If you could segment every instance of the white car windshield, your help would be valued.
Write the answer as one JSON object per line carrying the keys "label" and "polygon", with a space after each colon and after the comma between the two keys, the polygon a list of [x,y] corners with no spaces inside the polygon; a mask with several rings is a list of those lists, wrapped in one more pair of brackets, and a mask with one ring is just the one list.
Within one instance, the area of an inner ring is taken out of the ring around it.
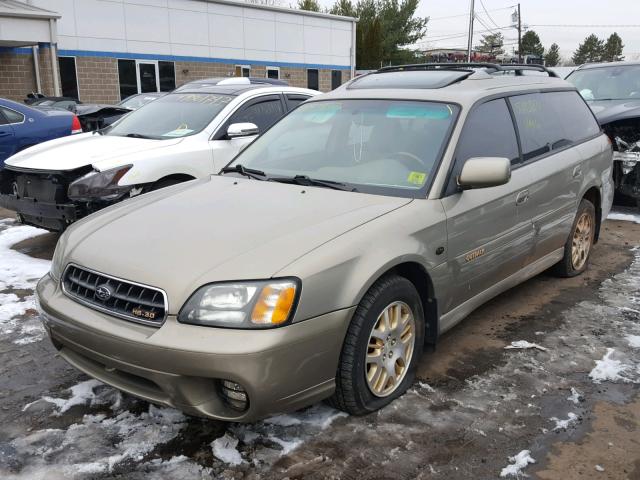
{"label": "white car windshield", "polygon": [[288,178],[304,178],[308,180],[321,180],[345,184],[360,192],[415,196],[423,195],[434,174],[447,142],[459,108],[453,104],[417,101],[371,100],[348,100],[310,102],[303,104],[261,136],[234,160],[225,170],[242,167],[259,171],[276,181]]}
{"label": "white car windshield", "polygon": [[612,100],[640,99],[640,65],[619,65],[621,66],[599,67],[575,71],[565,79],[573,84],[587,101]]}
{"label": "white car windshield", "polygon": [[172,93],[157,99],[128,114],[106,131],[106,135],[126,136],[137,138],[166,139],[183,137],[195,134],[205,128],[234,97],[230,95],[205,93]]}

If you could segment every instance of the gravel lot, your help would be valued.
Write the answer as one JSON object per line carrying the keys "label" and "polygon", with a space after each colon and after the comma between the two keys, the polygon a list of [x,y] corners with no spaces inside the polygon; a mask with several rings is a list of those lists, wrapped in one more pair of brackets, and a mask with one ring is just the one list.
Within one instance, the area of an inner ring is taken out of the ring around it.
{"label": "gravel lot", "polygon": [[187,417],[172,409],[156,407],[122,394],[75,371],[59,358],[45,336],[32,301],[36,278],[47,271],[57,235],[16,224],[5,210],[0,214],[0,479],[202,478],[255,479],[338,478],[353,479],[476,479],[529,477],[544,479],[640,479],[640,229],[630,210],[624,220],[607,220],[587,274],[573,279],[559,279],[543,274],[491,301],[442,338],[436,350],[423,354],[417,384],[399,400],[375,415],[353,418],[320,404],[300,412],[275,417],[250,425],[233,425]]}

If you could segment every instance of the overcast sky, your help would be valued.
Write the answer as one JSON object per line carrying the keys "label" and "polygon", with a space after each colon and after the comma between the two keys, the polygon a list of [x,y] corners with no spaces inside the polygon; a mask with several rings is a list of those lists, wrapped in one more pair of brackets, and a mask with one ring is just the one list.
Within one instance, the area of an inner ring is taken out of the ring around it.
{"label": "overcast sky", "polygon": [[[561,54],[565,59],[570,58],[573,52],[586,36],[593,33],[604,39],[615,31],[622,37],[626,59],[640,59],[640,0],[521,0],[522,22],[538,33],[545,48],[556,42],[560,47]],[[431,17],[426,36],[421,45],[430,48],[466,48],[467,39],[469,0],[421,0],[417,15]],[[475,23],[475,32],[482,32],[490,28],[511,26],[511,15],[514,3],[504,0],[475,0],[475,11],[480,18]],[[517,43],[517,30],[504,28],[505,44],[514,44],[504,47],[509,52]],[[604,25],[601,27],[574,27],[568,25]],[[476,45],[482,33],[476,33],[473,38]],[[323,5],[332,5],[332,0],[321,0]],[[489,19],[483,8],[482,1],[491,18]],[[441,18],[455,15],[463,15],[452,18]],[[563,25],[561,26],[542,26],[544,25]],[[625,27],[612,25],[629,25]]]}

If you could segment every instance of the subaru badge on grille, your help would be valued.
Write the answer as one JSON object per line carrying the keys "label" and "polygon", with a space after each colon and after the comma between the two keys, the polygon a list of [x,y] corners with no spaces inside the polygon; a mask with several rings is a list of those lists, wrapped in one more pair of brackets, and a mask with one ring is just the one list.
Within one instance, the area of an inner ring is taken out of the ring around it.
{"label": "subaru badge on grille", "polygon": [[101,285],[99,286],[98,286],[95,293],[97,298],[103,301],[105,301],[109,300],[112,296],[112,292],[108,286],[106,285]]}

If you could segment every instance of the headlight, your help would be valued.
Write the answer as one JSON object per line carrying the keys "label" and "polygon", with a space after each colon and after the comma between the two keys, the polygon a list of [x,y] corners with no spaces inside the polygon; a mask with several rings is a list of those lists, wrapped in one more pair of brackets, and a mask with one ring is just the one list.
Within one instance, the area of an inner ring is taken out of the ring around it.
{"label": "headlight", "polygon": [[222,283],[206,285],[197,290],[189,299],[182,308],[178,316],[179,322],[207,326],[239,328],[267,328],[281,325],[289,321],[292,316],[299,293],[299,280],[290,278],[273,280],[231,283]]}
{"label": "headlight", "polygon": [[96,171],[86,174],[70,184],[68,188],[68,197],[72,199],[81,200],[96,200],[94,199],[109,200],[116,199],[129,191],[133,186],[118,186],[119,180],[132,168],[132,164],[100,172]]}

